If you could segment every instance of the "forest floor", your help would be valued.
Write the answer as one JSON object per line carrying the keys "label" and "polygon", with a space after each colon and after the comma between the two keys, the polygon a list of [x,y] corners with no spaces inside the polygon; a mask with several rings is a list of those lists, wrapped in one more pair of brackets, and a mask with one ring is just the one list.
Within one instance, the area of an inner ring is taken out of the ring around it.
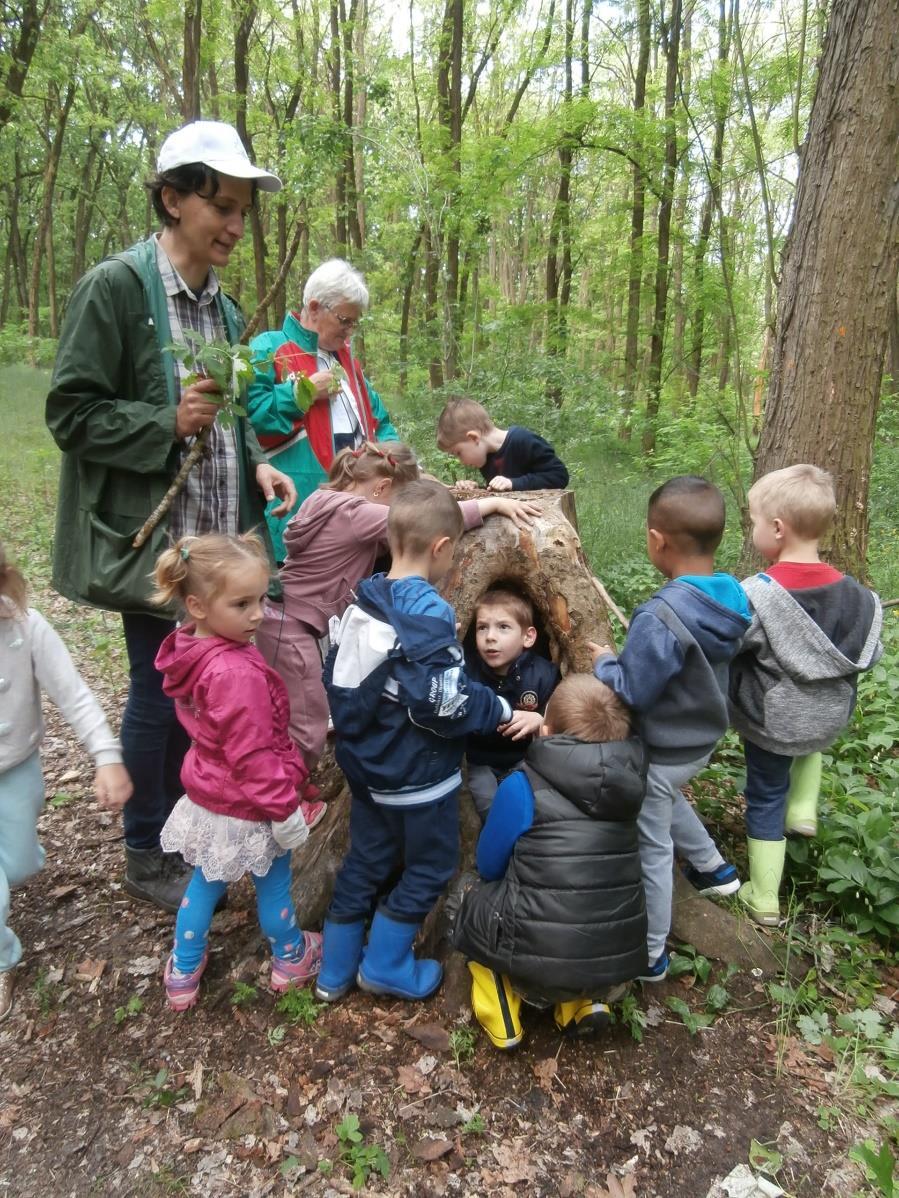
{"label": "forest floor", "polygon": [[[374,1167],[363,1192],[402,1195],[551,1195],[563,1198],[700,1198],[772,1192],[714,1186],[761,1150],[788,1195],[849,1195],[864,1190],[863,1176],[848,1159],[848,1149],[873,1131],[832,1050],[788,1035],[783,1011],[752,971],[727,975],[721,963],[703,985],[692,974],[636,992],[647,1025],[638,1044],[623,1021],[593,1043],[561,1038],[547,1014],[526,1010],[526,1042],[513,1054],[498,1054],[440,995],[424,1005],[392,1002],[357,993],[318,1011],[303,997],[278,1007],[266,984],[267,968],[248,884],[233,886],[227,910],[216,917],[211,959],[198,1007],[178,1015],[166,1008],[160,975],[171,942],[172,918],[129,900],[122,890],[121,824],[90,802],[91,765],[53,709],[49,709],[44,756],[49,803],[40,825],[48,860],[45,870],[13,896],[13,923],[25,947],[13,1015],[0,1026],[0,1192],[19,1195],[346,1194]],[[80,667],[110,713],[120,712],[124,694],[122,655],[115,619],[86,613],[39,587],[33,601],[61,629]],[[690,1034],[684,1014],[709,1011],[710,986],[726,980],[726,1004],[711,1024]],[[887,1009],[899,983],[893,972],[883,979]]]}

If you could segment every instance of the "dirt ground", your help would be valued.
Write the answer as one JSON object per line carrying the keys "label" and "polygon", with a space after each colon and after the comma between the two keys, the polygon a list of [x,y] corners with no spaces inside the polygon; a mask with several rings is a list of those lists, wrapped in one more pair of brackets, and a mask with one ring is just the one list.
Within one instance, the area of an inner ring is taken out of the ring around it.
{"label": "dirt ground", "polygon": [[[13,896],[13,923],[25,947],[14,1013],[0,1028],[0,1193],[19,1195],[265,1195],[270,1194],[521,1195],[599,1198],[706,1198],[714,1184],[747,1160],[753,1138],[784,1155],[778,1181],[790,1195],[850,1195],[864,1188],[861,1176],[847,1160],[848,1147],[863,1136],[830,1053],[778,1034],[777,1015],[761,980],[744,971],[726,982],[731,1002],[712,1026],[692,1036],[664,1000],[673,995],[701,1008],[704,990],[689,977],[637,990],[650,1022],[639,1045],[621,1023],[593,1043],[564,1040],[547,1014],[526,1009],[527,1040],[515,1054],[498,1054],[481,1035],[467,1053],[457,1018],[440,995],[424,1005],[382,1001],[357,993],[321,1011],[309,1027],[276,1010],[248,883],[232,887],[228,909],[216,917],[210,962],[199,1007],[179,1015],[167,1010],[160,979],[172,931],[172,918],[130,901],[121,888],[121,823],[90,802],[90,764],[56,714],[49,711],[44,756],[48,796],[59,796],[40,821],[47,868]],[[122,710],[121,652],[112,622],[109,644],[98,657],[96,635],[80,644],[77,608],[41,595],[38,604],[65,632],[78,662],[112,714]],[[349,1149],[336,1133],[355,1114],[364,1146],[383,1148],[388,1176],[372,1173],[365,1190],[354,1191]],[[257,988],[241,1006],[232,1004],[237,980]],[[821,1107],[832,1108],[828,1132],[818,1126]]]}

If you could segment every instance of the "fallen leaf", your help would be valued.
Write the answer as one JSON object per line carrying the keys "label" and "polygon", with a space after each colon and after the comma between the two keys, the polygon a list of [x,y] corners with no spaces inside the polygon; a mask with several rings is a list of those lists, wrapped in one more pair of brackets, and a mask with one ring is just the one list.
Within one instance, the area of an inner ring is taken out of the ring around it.
{"label": "fallen leaf", "polygon": [[412,1095],[418,1093],[428,1085],[421,1073],[415,1067],[403,1065],[397,1069],[397,1080],[407,1094]]}
{"label": "fallen leaf", "polygon": [[606,1188],[590,1186],[587,1192],[590,1198],[637,1198],[634,1177],[631,1173],[620,1179],[610,1172],[606,1178]]}
{"label": "fallen leaf", "polygon": [[185,1141],[182,1146],[182,1152],[186,1155],[191,1155],[199,1151],[202,1145],[202,1138],[196,1137]]}
{"label": "fallen leaf", "polygon": [[140,956],[132,960],[126,967],[128,973],[137,976],[150,976],[160,971],[161,967],[161,961],[158,957]]}
{"label": "fallen leaf", "polygon": [[92,981],[101,977],[106,966],[107,962],[105,959],[99,960],[86,959],[77,966],[75,972],[75,979],[81,981]]}
{"label": "fallen leaf", "polygon": [[190,1073],[186,1075],[185,1081],[192,1086],[195,1100],[197,1101],[201,1098],[203,1086],[203,1065],[200,1059],[195,1061],[193,1068]]}
{"label": "fallen leaf", "polygon": [[404,1029],[407,1035],[421,1043],[427,1048],[434,1052],[445,1052],[450,1050],[450,1041],[448,1031],[437,1023],[426,1023],[408,1026]]}
{"label": "fallen leaf", "polygon": [[415,1063],[415,1068],[424,1076],[430,1075],[437,1066],[438,1062],[436,1057],[424,1054]]}
{"label": "fallen leaf", "polygon": [[61,885],[54,888],[49,891],[49,898],[62,899],[76,892],[78,888],[76,885],[70,884],[66,885]]}
{"label": "fallen leaf", "polygon": [[428,1162],[437,1160],[446,1155],[453,1149],[453,1142],[445,1139],[424,1139],[413,1145],[411,1151],[417,1159]]}
{"label": "fallen leaf", "polygon": [[533,1072],[541,1087],[548,1091],[552,1089],[553,1081],[558,1072],[558,1063],[555,1058],[550,1057],[534,1063],[533,1067]]}

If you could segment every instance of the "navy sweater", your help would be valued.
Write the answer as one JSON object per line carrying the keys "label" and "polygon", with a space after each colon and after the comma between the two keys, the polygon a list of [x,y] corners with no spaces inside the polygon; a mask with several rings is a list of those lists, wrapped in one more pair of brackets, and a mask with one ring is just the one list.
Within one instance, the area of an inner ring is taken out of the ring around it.
{"label": "navy sweater", "polygon": [[486,482],[497,476],[503,476],[512,480],[513,490],[561,489],[568,485],[569,477],[568,471],[549,443],[537,434],[520,426],[511,426],[501,447],[494,453],[488,454],[481,472]]}

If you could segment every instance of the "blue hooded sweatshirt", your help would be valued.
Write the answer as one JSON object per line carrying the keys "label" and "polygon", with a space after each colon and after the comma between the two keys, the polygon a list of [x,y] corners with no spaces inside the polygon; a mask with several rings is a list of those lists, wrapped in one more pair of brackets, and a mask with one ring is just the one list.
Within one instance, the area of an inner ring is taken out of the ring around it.
{"label": "blue hooded sweatshirt", "polygon": [[669,582],[634,612],[621,656],[607,655],[597,661],[593,670],[638,716],[638,728],[647,746],[650,762],[679,763],[697,760],[709,754],[728,727],[728,665],[737,652],[751,621],[747,597],[736,578],[720,572],[709,576],[685,576]]}
{"label": "blue hooded sweatshirt", "polygon": [[336,737],[335,758],[350,782],[367,788],[374,802],[397,808],[412,808],[436,802],[461,786],[461,761],[468,733],[488,733],[511,717],[510,705],[486,687],[465,677],[463,649],[457,640],[454,611],[423,578],[392,580],[380,573],[359,584],[356,602],[347,609],[325,664],[324,676]]}

